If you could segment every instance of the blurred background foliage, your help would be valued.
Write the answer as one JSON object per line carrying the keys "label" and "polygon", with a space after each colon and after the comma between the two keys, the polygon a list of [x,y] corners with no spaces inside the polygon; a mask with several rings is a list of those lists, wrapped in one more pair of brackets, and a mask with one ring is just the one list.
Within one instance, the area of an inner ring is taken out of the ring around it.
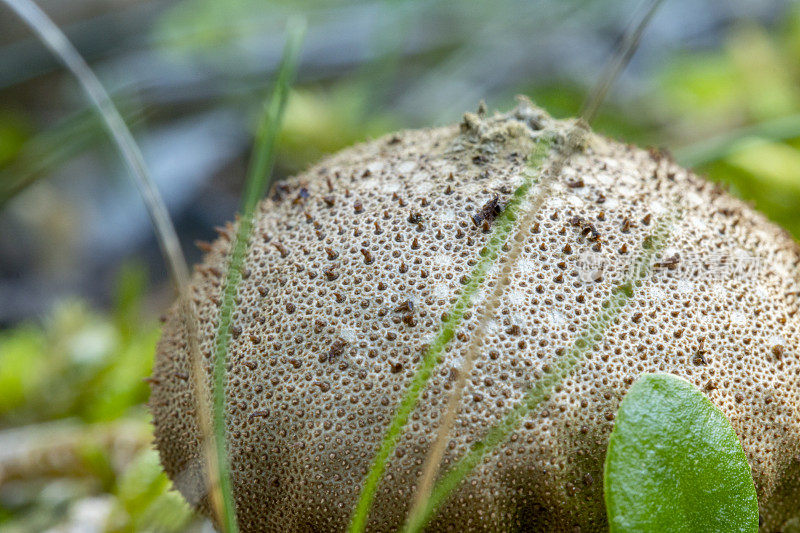
{"label": "blurred background foliage", "polygon": [[143,317],[141,303],[147,288],[146,268],[134,262],[122,266],[113,294],[113,306],[104,312],[91,311],[81,299],[60,300],[41,321],[24,323],[0,332],[0,429],[0,484],[0,528],[4,531],[183,531],[197,520],[162,472],[156,452],[149,447],[152,432],[144,406],[149,392],[145,379],[149,374],[159,330],[157,320]]}
{"label": "blurred background foliage", "polygon": [[[50,0],[41,2],[95,68],[134,131],[173,216],[190,262],[200,257],[192,241],[214,239],[214,227],[234,217],[259,107],[269,88],[280,55],[286,18],[301,12],[309,19],[308,37],[279,141],[276,170],[279,178],[301,170],[325,154],[396,129],[451,123],[484,98],[491,109],[509,109],[516,94],[525,94],[557,116],[576,115],[639,2],[635,0],[501,0],[486,3],[449,0],[179,0]],[[210,526],[193,515],[169,485],[150,446],[146,382],[159,332],[158,318],[174,298],[146,214],[98,120],[74,82],[8,11],[0,9],[0,528],[4,531],[209,531]],[[593,126],[623,141],[669,149],[678,160],[724,185],[800,238],[800,6],[795,2],[667,0],[652,22],[631,65],[617,81]]]}

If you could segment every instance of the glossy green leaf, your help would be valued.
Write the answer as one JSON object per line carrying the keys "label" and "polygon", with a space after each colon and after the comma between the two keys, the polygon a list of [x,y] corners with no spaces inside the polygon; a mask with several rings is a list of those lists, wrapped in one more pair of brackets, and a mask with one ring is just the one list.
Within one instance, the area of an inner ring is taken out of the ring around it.
{"label": "glossy green leaf", "polygon": [[611,532],[643,531],[698,532],[712,531],[743,532],[758,532],[758,503],[749,465],[738,438],[726,417],[698,390],[685,380],[669,374],[648,374],[637,380],[625,397],[619,409],[606,456],[604,485],[607,510]]}

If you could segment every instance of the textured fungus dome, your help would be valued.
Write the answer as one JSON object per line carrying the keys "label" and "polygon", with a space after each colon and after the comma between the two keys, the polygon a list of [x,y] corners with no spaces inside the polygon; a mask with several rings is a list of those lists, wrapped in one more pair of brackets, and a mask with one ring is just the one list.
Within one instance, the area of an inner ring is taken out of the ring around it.
{"label": "textured fungus dome", "polygon": [[[589,132],[582,147],[568,156],[530,231],[470,376],[443,463],[446,468],[520,400],[599,310],[656,224],[678,204],[678,215],[659,261],[595,346],[541,407],[530,413],[507,442],[488,455],[437,515],[431,531],[590,531],[607,529],[602,493],[602,462],[619,401],[640,374],[662,370],[684,377],[702,390],[728,416],[746,451],[756,483],[765,531],[775,531],[798,519],[800,495],[800,316],[798,312],[798,249],[789,236],[736,199],[654,152],[625,146]],[[502,206],[518,186],[535,138],[548,131],[562,138],[570,123],[556,121],[524,101],[514,112],[490,117],[467,113],[461,125],[399,133],[343,151],[279,185],[260,206],[234,313],[228,370],[229,447],[238,517],[243,531],[333,531],[345,529],[368,468],[400,396],[487,241],[495,205]],[[165,469],[188,500],[206,511],[185,332],[175,308],[167,320],[157,354],[151,402],[158,446]],[[370,531],[396,530],[403,519],[478,316],[472,311],[443,355],[391,459],[370,515]],[[232,227],[213,244],[194,277],[192,292],[200,316],[200,345],[209,377],[212,345]],[[496,267],[486,276],[489,284],[498,278]],[[566,149],[562,140],[549,157]]]}

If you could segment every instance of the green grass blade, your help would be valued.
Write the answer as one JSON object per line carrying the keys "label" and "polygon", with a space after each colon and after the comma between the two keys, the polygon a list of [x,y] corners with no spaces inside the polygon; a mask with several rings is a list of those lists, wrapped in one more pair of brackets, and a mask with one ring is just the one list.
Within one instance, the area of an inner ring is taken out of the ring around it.
{"label": "green grass blade", "polygon": [[487,272],[494,263],[512,231],[520,203],[526,198],[529,191],[536,182],[539,170],[550,152],[552,140],[547,137],[538,140],[529,159],[529,169],[521,186],[517,189],[503,212],[496,222],[491,236],[471,274],[469,280],[460,293],[457,301],[442,324],[435,339],[427,350],[417,370],[398,405],[364,482],[349,528],[350,533],[362,532],[365,528],[368,516],[377,488],[386,466],[386,461],[394,450],[401,433],[416,405],[422,390],[431,376],[440,356],[460,324]]}
{"label": "green grass blade", "polygon": [[639,255],[633,264],[630,275],[622,285],[618,286],[602,305],[602,310],[591,317],[569,351],[555,361],[552,371],[545,375],[501,421],[490,429],[483,440],[476,442],[465,456],[436,484],[423,511],[411,518],[404,528],[405,532],[416,532],[421,530],[451,493],[480,462],[486,454],[504,442],[519,425],[527,414],[545,400],[556,386],[582,359],[584,354],[593,349],[602,337],[606,329],[634,294],[634,290],[638,283],[649,275],[654,260],[665,246],[670,234],[672,220],[668,218],[658,223],[652,236],[646,240]]}
{"label": "green grass blade", "polygon": [[[457,371],[457,375],[443,413],[440,417],[437,433],[428,451],[418,483],[409,516],[417,515],[425,506],[439,471],[441,461],[449,441],[449,435],[455,422],[461,401],[477,357],[486,335],[489,324],[494,317],[510,282],[511,267],[516,264],[522,251],[525,238],[529,233],[543,204],[553,191],[553,184],[567,158],[581,146],[584,138],[585,131],[582,124],[576,123],[564,139],[566,143],[556,158],[552,159],[527,208],[515,226],[515,234],[506,250],[504,259],[508,267],[501,269],[494,285],[481,301],[481,305],[476,307],[477,321]],[[537,169],[529,167],[525,171],[529,175],[537,173]],[[535,155],[531,160],[538,161]]]}
{"label": "green grass blade", "polygon": [[223,526],[225,531],[232,533],[238,531],[230,477],[226,440],[225,387],[227,352],[230,335],[229,331],[238,285],[241,279],[241,269],[247,250],[256,207],[270,184],[276,143],[288,98],[290,87],[295,75],[299,57],[299,52],[305,31],[305,21],[292,20],[287,28],[288,38],[272,96],[264,111],[257,130],[255,146],[248,170],[247,180],[242,201],[239,224],[232,246],[220,312],[214,350],[213,427],[217,461],[219,468],[219,485],[223,501]]}
{"label": "green grass blade", "polygon": [[111,136],[130,170],[146,206],[157,236],[163,254],[166,258],[173,279],[180,290],[189,280],[189,271],[173,225],[166,208],[151,179],[143,157],[132,135],[110,97],[85,61],[63,33],[41,9],[31,0],[0,0],[19,16],[77,79],[100,115],[106,128]]}
{"label": "green grass blade", "polygon": [[[158,242],[179,296],[179,307],[181,316],[186,328],[188,349],[192,366],[193,383],[198,404],[205,403],[207,392],[202,378],[196,315],[192,301],[188,295],[189,270],[169,214],[150,176],[142,154],[125,122],[108,94],[93,72],[63,33],[32,0],[1,0],[8,6],[32,29],[37,36],[78,80],[129,168],[150,217]],[[215,488],[218,470],[214,455],[210,451],[213,447],[213,435],[206,411],[198,408],[197,419],[201,437],[202,456],[207,459],[209,486]],[[217,489],[212,489],[211,500],[212,508],[217,515],[221,514]]]}
{"label": "green grass blade", "polygon": [[585,101],[581,110],[580,115],[587,123],[591,123],[596,115],[609,90],[631,59],[637,49],[644,31],[664,0],[650,0],[649,5],[645,8],[643,3],[640,7],[641,15],[634,18],[628,26],[619,47],[605,67],[598,81]]}
{"label": "green grass blade", "polygon": [[[454,419],[466,379],[472,368],[472,360],[477,342],[485,328],[485,323],[499,301],[507,281],[501,278],[498,282],[492,295],[484,306],[473,343],[468,349],[464,361],[455,389],[449,400],[439,432],[428,455],[410,514],[409,522],[411,529],[421,528],[425,522],[426,507],[430,499],[430,487],[438,470],[446,439]],[[640,16],[636,16],[626,29],[624,37],[616,52],[607,64],[598,82],[585,101],[580,113],[585,125],[593,120],[609,89],[630,60],[637,49],[644,31],[664,0],[649,0],[649,5],[643,2]],[[577,146],[576,142],[582,135],[579,127],[572,130],[573,138],[568,149],[553,165],[552,173],[556,173]],[[525,231],[532,219],[532,214],[538,209],[533,209],[526,216],[520,226],[520,231]],[[508,254],[509,263],[513,265],[520,251],[515,247]],[[545,190],[538,200],[542,203],[550,191]]]}

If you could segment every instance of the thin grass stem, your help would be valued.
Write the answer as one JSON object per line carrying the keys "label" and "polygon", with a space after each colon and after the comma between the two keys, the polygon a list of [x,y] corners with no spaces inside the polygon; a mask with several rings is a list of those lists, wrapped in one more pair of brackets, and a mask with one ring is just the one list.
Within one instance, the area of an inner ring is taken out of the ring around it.
{"label": "thin grass stem", "polygon": [[422,510],[411,516],[404,529],[406,533],[421,531],[452,492],[474,468],[478,466],[485,455],[507,440],[528,413],[548,398],[554,389],[601,339],[618,314],[633,296],[635,289],[651,272],[654,260],[665,246],[671,232],[673,217],[667,217],[658,223],[651,237],[647,239],[634,263],[625,282],[617,287],[601,306],[601,311],[592,316],[574,342],[571,350],[554,361],[552,370],[527,392],[521,401],[497,424],[490,429],[484,438],[473,445],[469,451],[434,487],[430,497],[426,499]]}
{"label": "thin grass stem", "polygon": [[630,61],[638,47],[645,29],[664,0],[650,0],[649,4],[645,10],[644,1],[640,10],[642,16],[633,19],[626,29],[624,36],[617,50],[605,67],[598,81],[584,103],[580,115],[587,123],[591,123],[595,117],[610,88]]}
{"label": "thin grass stem", "polygon": [[77,79],[103,120],[105,126],[115,143],[132,174],[152,221],[162,252],[167,259],[172,278],[180,286],[184,286],[189,277],[187,264],[181,250],[178,238],[166,208],[151,178],[143,157],[130,131],[97,77],[60,29],[52,21],[38,6],[33,0],[0,0],[19,16]]}
{"label": "thin grass stem", "polygon": [[[186,327],[197,406],[207,405],[208,392],[202,374],[195,312],[188,291],[189,271],[173,225],[161,198],[150,177],[143,157],[130,132],[105,89],[80,55],[60,30],[32,0],[1,0],[24,21],[77,79],[86,92],[130,170],[146,206],[173,281],[179,294],[179,308]],[[274,102],[268,109],[269,124],[262,123],[248,181],[243,213],[250,213],[242,220],[251,220],[256,203],[269,183],[269,177],[274,151],[274,142],[283,112],[290,82],[295,70],[298,52],[305,24],[294,23],[290,27],[290,37],[278,79]],[[227,467],[224,436],[224,416],[214,416],[214,432],[205,409],[197,408],[201,447],[207,460],[211,506],[226,531],[237,531]],[[213,402],[215,412],[224,415],[224,391],[219,395],[221,387],[216,387]],[[223,381],[224,373],[220,378],[215,364],[215,383]],[[222,349],[224,367],[226,341]],[[246,250],[246,231],[245,236],[243,250]],[[235,293],[235,284],[229,284]]]}
{"label": "thin grass stem", "polygon": [[223,496],[223,527],[230,533],[235,533],[238,529],[232,490],[226,440],[226,398],[225,394],[227,353],[232,316],[243,264],[247,251],[256,207],[271,183],[276,141],[282,122],[291,85],[297,69],[300,47],[304,36],[306,24],[304,19],[292,19],[287,26],[288,37],[272,96],[266,105],[258,126],[255,145],[249,166],[242,202],[238,227],[233,242],[227,272],[214,347],[213,400],[213,427],[216,445],[216,459],[219,466],[219,477],[220,489]]}
{"label": "thin grass stem", "polygon": [[363,485],[349,528],[350,533],[362,532],[366,527],[369,511],[389,457],[394,450],[404,427],[417,404],[421,392],[428,381],[442,353],[461,323],[464,313],[471,307],[473,299],[490,268],[494,263],[512,231],[516,218],[516,212],[521,202],[526,198],[529,191],[536,182],[537,172],[549,155],[552,142],[551,138],[544,136],[538,139],[533,152],[529,158],[529,169],[522,184],[517,188],[505,209],[496,222],[488,243],[481,252],[480,258],[474,268],[468,281],[460,293],[457,301],[447,314],[447,318],[441,325],[436,337],[426,351],[418,368],[399,403],[374,459]]}
{"label": "thin grass stem", "polygon": [[[197,344],[196,321],[192,303],[187,293],[189,271],[173,225],[162,199],[151,179],[144,159],[128,128],[110,97],[90,68],[62,32],[32,0],[1,0],[18,15],[76,78],[85,91],[129,169],[146,207],[173,282],[179,295],[179,306],[186,328],[195,387],[198,398],[206,398],[199,371],[199,348]],[[200,413],[197,418],[202,439],[211,433],[208,417]],[[214,462],[208,453],[210,481],[214,479]],[[212,509],[219,510],[218,499],[212,494]]]}
{"label": "thin grass stem", "polygon": [[[173,225],[162,199],[151,178],[142,154],[131,133],[107,92],[93,72],[63,33],[32,0],[1,0],[18,15],[76,78],[85,91],[129,169],[146,207],[173,282],[178,293],[179,311],[187,333],[187,341],[195,393],[199,405],[207,405],[208,392],[202,374],[198,339],[196,313],[188,292],[189,270]],[[208,463],[207,473],[212,511],[219,517],[221,512],[221,496],[218,489],[218,466],[212,451],[214,446],[210,420],[206,409],[196,409],[201,450]]]}
{"label": "thin grass stem", "polygon": [[[550,194],[550,187],[542,187],[534,203],[534,208],[529,210],[519,227],[514,244],[507,258],[507,263],[490,296],[481,310],[479,316],[478,325],[468,347],[454,388],[448,400],[448,404],[436,437],[423,467],[423,474],[418,486],[410,514],[409,524],[415,524],[419,521],[430,498],[433,482],[438,473],[439,467],[467,380],[471,372],[477,352],[485,336],[487,324],[494,314],[504,291],[509,282],[509,275],[517,259],[521,249],[521,243],[534,219],[539,207]],[[578,134],[582,126],[593,120],[609,89],[632,57],[640,42],[642,34],[663,0],[652,0],[637,22],[637,18],[628,26],[624,37],[617,51],[608,63],[600,79],[584,104],[581,115],[584,122],[577,124],[572,130],[573,134]],[[550,180],[554,179],[564,162],[574,151],[574,143],[553,164],[550,170]]]}
{"label": "thin grass stem", "polygon": [[517,228],[511,247],[506,256],[506,263],[500,273],[492,292],[479,311],[478,323],[465,353],[453,390],[449,396],[446,410],[438,429],[436,437],[423,466],[423,474],[418,485],[412,507],[409,516],[413,518],[422,512],[430,495],[458,410],[467,382],[471,374],[475,359],[485,337],[488,325],[500,304],[504,292],[510,282],[510,275],[516,263],[530,229],[542,205],[553,192],[552,186],[564,163],[580,147],[585,131],[582,123],[577,123],[571,129],[567,139],[567,144],[552,162],[541,178],[538,176],[540,163],[543,158],[540,150],[549,150],[549,142],[538,143],[529,159],[525,180],[539,180],[536,193]]}

